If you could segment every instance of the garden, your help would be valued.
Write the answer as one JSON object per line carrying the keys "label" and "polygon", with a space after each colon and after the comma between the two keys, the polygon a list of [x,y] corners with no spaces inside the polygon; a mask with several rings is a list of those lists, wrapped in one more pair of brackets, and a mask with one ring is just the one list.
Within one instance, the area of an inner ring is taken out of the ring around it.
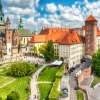
{"label": "garden", "polygon": [[64,73],[64,69],[63,65],[59,67],[52,67],[50,66],[49,68],[49,66],[44,69],[40,74],[38,78],[38,83],[40,94],[40,100],[45,100],[50,99],[48,100],[52,99],[50,100],[55,99],[57,99],[58,98],[60,94],[60,90],[59,89],[60,83],[62,76]]}
{"label": "garden", "polygon": [[[6,67],[4,67],[0,66],[0,98],[3,98],[0,100],[17,100],[15,99],[20,100],[27,100],[29,96],[30,92],[29,84],[30,82],[31,74],[35,72],[36,71],[38,67],[34,67],[36,66],[33,64],[28,63],[24,62],[13,62],[15,63],[7,64]],[[15,97],[19,97],[19,99],[17,98]]]}

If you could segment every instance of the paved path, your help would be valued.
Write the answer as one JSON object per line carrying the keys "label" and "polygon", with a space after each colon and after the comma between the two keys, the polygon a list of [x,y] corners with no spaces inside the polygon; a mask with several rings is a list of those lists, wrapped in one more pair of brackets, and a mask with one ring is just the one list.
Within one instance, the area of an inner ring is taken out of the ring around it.
{"label": "paved path", "polygon": [[38,85],[37,79],[39,74],[47,65],[43,65],[42,67],[35,72],[36,73],[32,75],[31,83],[30,84],[31,92],[30,99],[28,100],[39,100],[39,92],[37,84]]}
{"label": "paved path", "polygon": [[2,88],[14,82],[16,79],[14,79],[0,86],[0,88]]}
{"label": "paved path", "polygon": [[77,84],[75,78],[74,79],[75,72],[72,72],[70,75],[70,79],[69,77],[70,81],[70,100],[77,100],[76,96],[76,92],[75,87],[77,87]]}
{"label": "paved path", "polygon": [[40,81],[36,84],[52,84],[54,82],[44,81]]}
{"label": "paved path", "polygon": [[61,100],[70,100],[70,90],[69,79],[69,75],[64,76],[66,75],[64,75],[62,78],[61,83],[61,88],[67,88],[68,90],[68,97],[58,99]]}

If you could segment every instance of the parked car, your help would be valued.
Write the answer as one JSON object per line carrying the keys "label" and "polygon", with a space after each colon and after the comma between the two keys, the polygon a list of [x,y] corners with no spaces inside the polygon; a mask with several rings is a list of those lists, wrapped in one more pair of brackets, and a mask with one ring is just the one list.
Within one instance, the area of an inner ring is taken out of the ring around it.
{"label": "parked car", "polygon": [[63,97],[68,97],[68,90],[69,89],[66,88],[62,89]]}

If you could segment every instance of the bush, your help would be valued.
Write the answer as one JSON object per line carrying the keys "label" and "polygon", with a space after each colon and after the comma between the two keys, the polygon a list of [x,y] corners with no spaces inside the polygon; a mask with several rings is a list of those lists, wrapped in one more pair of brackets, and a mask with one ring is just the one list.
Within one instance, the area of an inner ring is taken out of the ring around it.
{"label": "bush", "polygon": [[2,100],[2,97],[0,97],[0,100]]}
{"label": "bush", "polygon": [[20,98],[19,94],[17,92],[13,91],[9,94],[8,93],[7,100],[19,100]]}
{"label": "bush", "polygon": [[8,75],[16,77],[20,77],[32,75],[31,74],[36,71],[36,67],[32,64],[25,62],[15,62],[11,64],[8,69],[7,74]]}

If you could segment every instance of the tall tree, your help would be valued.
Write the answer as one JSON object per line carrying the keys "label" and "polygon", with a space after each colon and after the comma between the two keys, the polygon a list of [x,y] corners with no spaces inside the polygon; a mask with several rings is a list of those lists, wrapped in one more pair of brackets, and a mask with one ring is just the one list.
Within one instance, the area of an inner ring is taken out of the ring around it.
{"label": "tall tree", "polygon": [[54,49],[53,42],[51,41],[47,41],[49,42],[45,45],[42,46],[42,48],[41,46],[39,50],[40,52],[44,57],[46,61],[50,61],[54,60]]}
{"label": "tall tree", "polygon": [[98,52],[93,55],[92,60],[92,69],[94,73],[98,76],[100,76],[100,50],[98,50]]}

